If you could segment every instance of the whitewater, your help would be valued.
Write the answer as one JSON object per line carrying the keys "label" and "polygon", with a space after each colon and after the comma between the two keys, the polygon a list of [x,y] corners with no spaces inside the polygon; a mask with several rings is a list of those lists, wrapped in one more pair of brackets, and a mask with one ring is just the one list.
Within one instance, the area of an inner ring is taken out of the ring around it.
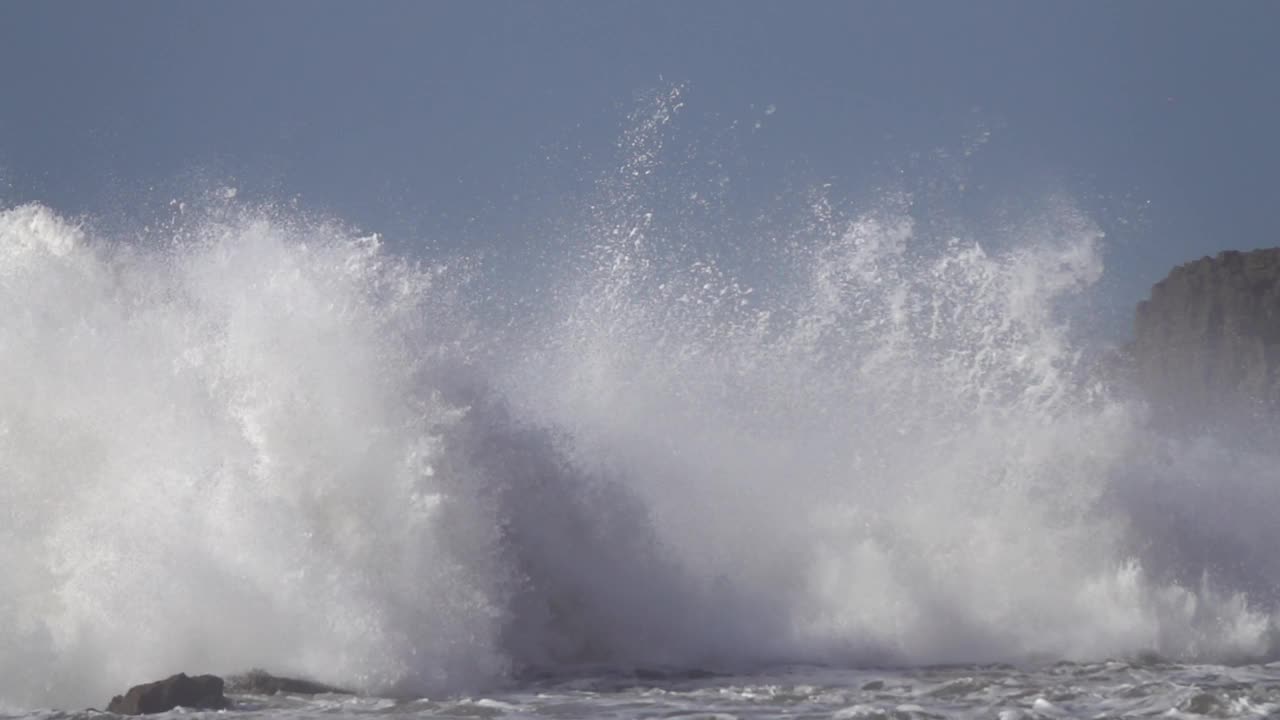
{"label": "whitewater", "polygon": [[1016,227],[943,234],[907,192],[854,204],[813,191],[781,237],[733,239],[769,271],[765,280],[683,241],[681,214],[652,201],[668,160],[662,141],[681,101],[675,91],[641,109],[620,144],[623,158],[567,233],[535,299],[503,296],[504,277],[476,257],[417,257],[336,219],[217,191],[173,207],[168,217],[124,230],[35,203],[0,209],[0,626],[0,717],[59,717],[175,671],[233,673],[259,667],[360,690],[360,698],[250,699],[237,712],[273,715],[614,716],[1058,717],[1192,712],[1263,716],[1279,708],[1276,654],[1280,532],[1276,455],[1233,447],[1226,437],[1168,438],[1152,428],[1150,409],[1106,372],[1106,346],[1081,321],[1104,272],[1105,236],[1081,209],[1059,198]]}

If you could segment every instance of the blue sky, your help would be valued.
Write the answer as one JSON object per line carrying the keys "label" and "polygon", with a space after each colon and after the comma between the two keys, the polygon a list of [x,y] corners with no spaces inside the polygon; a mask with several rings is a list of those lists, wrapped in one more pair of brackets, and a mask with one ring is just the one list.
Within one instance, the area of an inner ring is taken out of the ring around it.
{"label": "blue sky", "polygon": [[[0,3],[0,202],[39,200],[68,213],[111,214],[153,195],[228,180],[253,197],[290,198],[398,238],[400,243],[502,247],[585,193],[612,151],[637,96],[678,82],[687,86],[681,141],[713,157],[737,184],[736,201],[743,208],[783,187],[829,183],[853,198],[887,178],[909,176],[911,190],[959,173],[982,191],[975,203],[988,209],[1057,191],[1077,199],[1109,232],[1111,280],[1124,311],[1174,264],[1223,249],[1274,245],[1280,237],[1280,81],[1279,4],[1264,2],[378,2],[89,3],[27,1]],[[954,160],[974,138],[987,138],[978,157]]]}

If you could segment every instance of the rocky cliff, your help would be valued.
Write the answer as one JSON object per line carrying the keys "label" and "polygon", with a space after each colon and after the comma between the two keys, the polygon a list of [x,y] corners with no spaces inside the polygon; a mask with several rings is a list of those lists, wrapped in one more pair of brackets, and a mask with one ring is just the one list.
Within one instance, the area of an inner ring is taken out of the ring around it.
{"label": "rocky cliff", "polygon": [[1185,417],[1216,417],[1224,412],[1269,415],[1280,410],[1280,248],[1244,252],[1228,251],[1179,266],[1153,288],[1149,299],[1138,305],[1131,356],[1135,379],[1155,408]]}

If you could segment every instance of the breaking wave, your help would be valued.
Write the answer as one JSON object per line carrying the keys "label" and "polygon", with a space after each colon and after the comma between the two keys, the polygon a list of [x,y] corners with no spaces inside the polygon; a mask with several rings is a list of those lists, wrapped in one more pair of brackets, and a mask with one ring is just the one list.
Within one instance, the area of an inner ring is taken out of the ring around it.
{"label": "breaking wave", "polygon": [[0,701],[22,706],[96,704],[125,686],[181,670],[231,672],[259,666],[382,693],[453,693],[577,667],[725,668],[770,663],[926,663],[1098,658],[1152,652],[1180,659],[1229,660],[1271,654],[1280,567],[1276,461],[1205,440],[1174,443],[1147,429],[1146,410],[1095,372],[1097,352],[1077,320],[1103,270],[1102,234],[1082,212],[1061,201],[999,238],[934,232],[906,193],[888,193],[861,211],[814,192],[781,237],[735,240],[767,273],[738,272],[695,248],[650,200],[663,181],[663,133],[680,105],[677,91],[642,109],[622,143],[626,160],[584,212],[537,304],[521,303],[501,322],[488,304],[504,278],[476,262],[402,257],[343,224],[268,205],[213,198],[127,235],[32,204],[0,211],[0,639]]}

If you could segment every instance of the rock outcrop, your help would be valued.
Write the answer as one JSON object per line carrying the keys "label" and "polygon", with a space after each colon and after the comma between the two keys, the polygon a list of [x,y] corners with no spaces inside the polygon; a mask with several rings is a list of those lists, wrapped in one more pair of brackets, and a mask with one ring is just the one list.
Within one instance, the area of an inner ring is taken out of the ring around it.
{"label": "rock outcrop", "polygon": [[179,707],[191,709],[225,709],[232,706],[224,692],[240,695],[274,695],[280,693],[299,695],[308,695],[332,693],[341,694],[355,694],[350,691],[308,680],[273,675],[265,671],[256,669],[244,674],[231,676],[225,681],[216,675],[203,675],[191,677],[183,673],[155,682],[134,686],[123,695],[115,696],[108,705],[108,712],[129,715],[161,713]]}
{"label": "rock outcrop", "polygon": [[1179,266],[1153,288],[1150,298],[1138,306],[1131,356],[1133,376],[1142,391],[1159,412],[1182,418],[1217,418],[1225,415],[1269,416],[1280,410],[1280,248],[1246,252],[1228,251]]}
{"label": "rock outcrop", "polygon": [[355,694],[351,691],[308,680],[273,675],[263,670],[256,669],[242,675],[229,676],[228,681],[228,690],[235,694],[273,695],[280,693],[300,695],[308,695],[332,693],[341,694]]}
{"label": "rock outcrop", "polygon": [[224,709],[230,706],[224,694],[224,680],[214,675],[187,676],[184,672],[163,680],[132,687],[123,696],[115,696],[108,705],[107,711],[118,714],[135,715],[165,712],[179,706],[192,709]]}

